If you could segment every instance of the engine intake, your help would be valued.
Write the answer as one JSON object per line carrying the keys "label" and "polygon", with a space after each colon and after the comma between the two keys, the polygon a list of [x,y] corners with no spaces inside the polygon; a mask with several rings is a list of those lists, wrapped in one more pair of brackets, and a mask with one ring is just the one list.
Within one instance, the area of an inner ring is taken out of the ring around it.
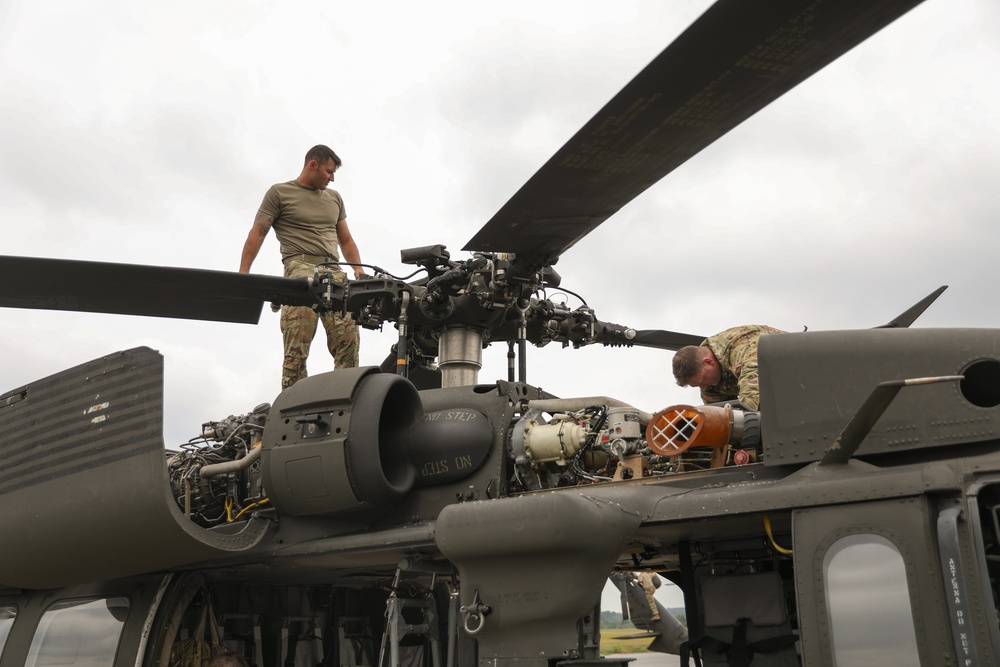
{"label": "engine intake", "polygon": [[646,436],[650,448],[656,453],[663,456],[678,456],[692,447],[710,447],[721,450],[730,445],[756,449],[760,441],[759,417],[757,412],[744,412],[727,404],[719,406],[706,405],[702,406],[676,405],[657,412],[647,425]]}
{"label": "engine intake", "polygon": [[406,456],[407,433],[420,419],[423,411],[419,395],[411,383],[400,376],[380,373],[376,366],[325,373],[303,379],[279,395],[270,412],[264,429],[261,460],[265,487],[273,505],[281,513],[292,515],[329,515],[390,505],[413,488],[417,472]]}

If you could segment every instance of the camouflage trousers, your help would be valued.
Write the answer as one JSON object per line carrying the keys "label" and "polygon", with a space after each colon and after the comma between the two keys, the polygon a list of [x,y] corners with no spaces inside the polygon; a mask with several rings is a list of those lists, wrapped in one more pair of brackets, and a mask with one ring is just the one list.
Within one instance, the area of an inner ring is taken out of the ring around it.
{"label": "camouflage trousers", "polygon": [[645,572],[638,574],[638,580],[645,593],[646,599],[651,611],[651,616],[652,620],[659,620],[659,616],[658,609],[654,595],[656,588],[653,578],[658,575]]}
{"label": "camouflage trousers", "polygon": [[[281,386],[283,390],[301,379],[308,376],[306,362],[320,319],[326,332],[328,350],[333,357],[336,370],[359,366],[359,337],[356,325],[350,315],[342,316],[337,313],[324,313],[320,315],[310,307],[300,306],[282,306],[279,326],[282,332],[284,351]],[[312,277],[316,265],[296,260],[287,260],[285,268],[285,277]],[[340,269],[331,270],[336,280],[346,282],[346,274]]]}

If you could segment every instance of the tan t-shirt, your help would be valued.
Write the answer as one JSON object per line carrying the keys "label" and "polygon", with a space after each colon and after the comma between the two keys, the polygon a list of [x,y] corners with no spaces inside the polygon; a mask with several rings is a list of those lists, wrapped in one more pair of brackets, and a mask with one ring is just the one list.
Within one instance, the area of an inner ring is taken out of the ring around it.
{"label": "tan t-shirt", "polygon": [[346,213],[341,195],[336,190],[307,188],[294,181],[272,185],[267,192],[260,207],[260,211],[273,218],[273,228],[279,241],[282,259],[299,254],[327,256],[339,261],[337,237],[337,224],[346,219]]}

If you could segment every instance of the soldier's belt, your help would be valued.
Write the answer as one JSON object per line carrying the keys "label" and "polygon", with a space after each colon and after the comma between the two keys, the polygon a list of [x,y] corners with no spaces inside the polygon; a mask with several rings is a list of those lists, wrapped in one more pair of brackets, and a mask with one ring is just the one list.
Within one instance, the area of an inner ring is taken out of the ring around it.
{"label": "soldier's belt", "polygon": [[339,261],[337,258],[327,256],[303,254],[295,254],[283,258],[282,261],[285,264],[290,261],[300,261],[313,264],[330,263],[335,263]]}

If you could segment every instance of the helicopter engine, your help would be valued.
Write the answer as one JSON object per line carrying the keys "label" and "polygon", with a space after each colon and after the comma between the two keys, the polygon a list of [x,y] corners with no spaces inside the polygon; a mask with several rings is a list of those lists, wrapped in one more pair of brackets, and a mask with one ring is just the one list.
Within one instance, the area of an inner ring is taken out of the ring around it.
{"label": "helicopter engine", "polygon": [[413,487],[418,475],[406,453],[407,435],[423,414],[422,402],[414,386],[399,376],[381,373],[374,367],[362,367],[321,374],[302,379],[279,395],[270,411],[263,437],[262,456],[263,480],[273,506],[283,514],[295,516],[331,515],[389,507]]}
{"label": "helicopter engine", "polygon": [[205,527],[233,521],[235,516],[262,498],[259,459],[259,447],[264,424],[271,405],[264,402],[248,413],[203,423],[201,435],[182,446],[179,452],[169,453],[167,464],[172,493],[178,505],[188,518]]}
{"label": "helicopter engine", "polygon": [[341,513],[383,507],[395,501],[414,485],[417,474],[405,451],[406,437],[423,412],[414,386],[397,376],[378,373],[373,367],[323,374],[304,379],[280,394],[274,405],[262,404],[249,413],[203,424],[201,437],[192,440],[167,459],[173,497],[188,518],[205,527],[234,522],[253,509],[266,505],[293,516]]}
{"label": "helicopter engine", "polygon": [[527,490],[550,488],[590,482],[610,481],[616,478],[629,478],[632,474],[620,472],[622,461],[652,453],[643,439],[641,425],[644,414],[631,407],[612,407],[606,404],[596,404],[577,409],[551,412],[551,419],[546,421],[542,409],[531,404],[563,403],[559,400],[531,402],[528,410],[512,429],[510,450],[515,466],[514,486]]}
{"label": "helicopter engine", "polygon": [[[528,410],[512,430],[510,448],[515,470],[512,486],[525,490],[535,490],[580,484],[622,480],[727,465],[741,465],[758,461],[760,440],[759,415],[738,405],[702,406],[674,405],[653,415],[611,400],[582,407],[590,399],[531,401]],[[552,415],[546,422],[545,413]]]}

